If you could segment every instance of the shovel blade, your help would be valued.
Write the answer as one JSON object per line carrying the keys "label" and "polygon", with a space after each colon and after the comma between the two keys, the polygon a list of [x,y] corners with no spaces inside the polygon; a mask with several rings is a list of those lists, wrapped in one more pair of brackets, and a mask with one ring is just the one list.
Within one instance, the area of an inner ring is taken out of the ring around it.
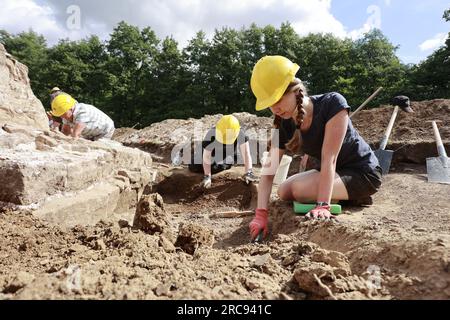
{"label": "shovel blade", "polygon": [[380,149],[375,151],[375,155],[376,155],[379,161],[380,165],[382,169],[382,173],[383,175],[387,175],[389,172],[393,156],[394,152],[395,151],[387,150],[380,150]]}
{"label": "shovel blade", "polygon": [[427,166],[428,182],[433,183],[450,184],[450,159],[445,157],[437,157],[433,158],[427,158]]}

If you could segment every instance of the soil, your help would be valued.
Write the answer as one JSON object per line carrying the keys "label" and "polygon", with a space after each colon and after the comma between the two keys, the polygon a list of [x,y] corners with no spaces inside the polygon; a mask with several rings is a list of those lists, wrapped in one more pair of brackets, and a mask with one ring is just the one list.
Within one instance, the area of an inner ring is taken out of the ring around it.
{"label": "soil", "polygon": [[[139,202],[133,227],[125,221],[104,221],[92,227],[78,226],[69,230],[50,225],[26,212],[4,212],[0,217],[0,299],[285,299],[450,299],[450,185],[427,183],[425,161],[395,161],[380,190],[374,197],[374,205],[367,207],[345,207],[337,222],[307,221],[301,216],[294,215],[291,204],[279,200],[274,189],[270,211],[270,234],[262,244],[250,244],[248,225],[253,217],[217,218],[214,214],[225,211],[247,211],[255,208],[257,186],[245,184],[241,177],[244,171],[242,167],[235,167],[214,177],[211,190],[203,190],[199,186],[203,176],[190,173],[184,168],[174,168],[166,163],[156,163],[158,181]],[[448,99],[429,102],[413,103],[416,114],[400,114],[393,137],[393,143],[409,142],[411,146],[427,144],[433,145],[433,135],[424,121],[435,118],[444,121],[440,125],[443,140],[450,141],[448,126],[450,111]],[[379,140],[383,133],[384,119],[387,124],[391,107],[386,106],[380,109],[364,111],[353,121],[367,140]],[[426,156],[435,156],[430,149]]]}

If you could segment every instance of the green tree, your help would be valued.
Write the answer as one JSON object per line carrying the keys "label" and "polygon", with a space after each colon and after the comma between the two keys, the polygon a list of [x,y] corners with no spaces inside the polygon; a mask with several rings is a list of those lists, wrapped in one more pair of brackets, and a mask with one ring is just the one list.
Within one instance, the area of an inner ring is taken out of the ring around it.
{"label": "green tree", "polygon": [[164,120],[168,118],[182,118],[187,117],[193,112],[189,110],[194,106],[192,105],[184,104],[186,88],[188,84],[185,77],[184,62],[182,53],[178,49],[178,43],[172,38],[165,38],[161,44],[158,53],[155,58],[155,69],[153,81],[147,81],[145,93],[145,102],[148,107],[143,117],[146,123]]}
{"label": "green tree", "polygon": [[[410,73],[410,80],[408,84],[408,89],[412,97],[417,100],[422,99],[450,98],[450,33],[444,45],[438,49],[424,61],[418,65],[413,67]],[[450,9],[445,11],[443,18],[447,21],[450,21]]]}
{"label": "green tree", "polygon": [[47,70],[46,77],[48,82],[48,86],[57,86],[75,97],[78,101],[93,104],[100,108],[104,108],[104,98],[108,91],[108,82],[110,78],[106,68],[108,57],[104,46],[96,35],[85,40],[73,41],[63,40],[53,47],[48,50],[48,54],[50,63]]}
{"label": "green tree", "polygon": [[183,68],[184,72],[184,79],[186,82],[186,87],[184,99],[183,99],[189,112],[191,117],[200,117],[207,113],[208,109],[214,104],[214,99],[212,90],[210,89],[209,74],[209,61],[208,53],[212,43],[206,39],[206,35],[203,31],[199,31],[196,35],[188,44],[182,52],[184,64]]}
{"label": "green tree", "polygon": [[110,57],[108,64],[108,72],[112,75],[111,80],[111,94],[108,100],[109,109],[115,120],[122,125],[131,126],[139,124],[147,111],[149,100],[144,106],[142,103],[147,81],[151,81],[154,77],[156,65],[155,58],[158,52],[158,47],[159,41],[154,33],[150,28],[146,28],[140,31],[138,27],[132,26],[124,22],[120,22],[113,32],[107,46]]}
{"label": "green tree", "polygon": [[352,104],[356,106],[363,101],[380,86],[384,87],[383,91],[372,103],[372,105],[378,105],[384,102],[388,102],[398,90],[399,84],[406,75],[406,68],[401,63],[396,54],[397,47],[390,43],[380,30],[372,30],[362,38],[354,42],[350,55],[350,59],[348,65],[350,73],[353,78],[352,87],[348,89],[348,97]]}

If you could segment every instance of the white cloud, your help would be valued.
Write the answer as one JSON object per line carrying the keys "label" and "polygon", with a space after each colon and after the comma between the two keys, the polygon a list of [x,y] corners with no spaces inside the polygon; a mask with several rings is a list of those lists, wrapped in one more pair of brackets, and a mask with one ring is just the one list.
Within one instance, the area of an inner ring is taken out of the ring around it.
{"label": "white cloud", "polygon": [[[0,0],[0,27],[10,32],[15,33],[32,28],[39,33],[43,33],[51,45],[61,38],[79,39],[95,33],[105,40],[115,26],[122,20],[140,27],[150,26],[157,34],[161,38],[172,35],[182,46],[201,29],[209,36],[213,35],[215,29],[226,26],[237,29],[255,23],[261,27],[269,24],[279,27],[281,23],[289,21],[297,32],[301,35],[318,32],[331,33],[341,38],[348,37],[357,38],[373,28],[382,26],[378,6],[369,6],[368,11],[369,17],[365,25],[360,29],[348,32],[342,23],[331,14],[331,0],[256,0],[133,0]],[[66,9],[72,5],[79,6],[81,14],[81,29],[71,31],[67,26],[67,22],[70,17]]]}
{"label": "white cloud", "polygon": [[372,5],[367,8],[367,13],[370,14],[366,22],[363,26],[362,28],[355,30],[351,31],[348,35],[353,39],[357,39],[373,29],[381,29],[381,8],[375,5]]}
{"label": "white cloud", "polygon": [[[1,0],[0,5],[2,9],[0,12],[0,27],[6,29],[11,32],[18,32],[23,31],[31,27],[37,32],[47,34],[58,30],[58,27],[54,18],[53,11],[49,6],[41,5],[43,6],[37,5],[33,0]],[[35,22],[39,21],[39,23]]]}
{"label": "white cloud", "polygon": [[4,29],[10,33],[15,34],[32,29],[39,34],[43,34],[46,38],[49,44],[54,44],[60,39],[66,38],[73,39],[80,39],[92,34],[100,33],[104,30],[104,25],[86,24],[84,28],[75,30],[71,30],[67,28],[65,23],[61,23],[57,18],[57,13],[53,7],[48,4],[43,4],[39,5],[35,0],[0,0],[0,29]]}
{"label": "white cloud", "polygon": [[432,38],[425,41],[421,44],[419,46],[420,50],[423,51],[427,51],[434,50],[445,44],[448,34],[446,33],[438,33]]}
{"label": "white cloud", "polygon": [[390,6],[391,4],[391,0],[384,0],[386,6]]}

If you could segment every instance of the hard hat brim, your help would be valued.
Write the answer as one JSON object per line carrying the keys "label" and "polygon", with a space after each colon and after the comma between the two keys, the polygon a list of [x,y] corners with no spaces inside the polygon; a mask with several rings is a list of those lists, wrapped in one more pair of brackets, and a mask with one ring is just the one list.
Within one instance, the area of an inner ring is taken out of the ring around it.
{"label": "hard hat brim", "polygon": [[57,113],[53,111],[51,111],[52,116],[59,117],[60,117],[66,113],[67,111],[63,113]]}

